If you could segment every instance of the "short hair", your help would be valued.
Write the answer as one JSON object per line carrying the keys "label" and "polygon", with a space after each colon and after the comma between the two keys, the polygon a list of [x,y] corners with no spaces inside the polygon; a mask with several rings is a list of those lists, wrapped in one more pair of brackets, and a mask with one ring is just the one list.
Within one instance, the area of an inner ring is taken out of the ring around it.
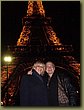
{"label": "short hair", "polygon": [[53,62],[49,61],[47,63],[46,61],[46,66],[48,63],[52,64],[53,68],[55,68],[55,64]]}

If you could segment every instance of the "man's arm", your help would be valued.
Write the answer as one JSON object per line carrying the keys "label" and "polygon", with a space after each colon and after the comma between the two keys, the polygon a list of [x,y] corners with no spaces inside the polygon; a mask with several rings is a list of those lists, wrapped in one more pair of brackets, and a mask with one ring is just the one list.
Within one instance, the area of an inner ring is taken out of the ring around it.
{"label": "man's arm", "polygon": [[72,106],[77,106],[77,92],[75,87],[73,85],[75,84],[72,84],[70,78],[64,78],[64,82],[66,94],[68,95],[69,99],[69,104]]}

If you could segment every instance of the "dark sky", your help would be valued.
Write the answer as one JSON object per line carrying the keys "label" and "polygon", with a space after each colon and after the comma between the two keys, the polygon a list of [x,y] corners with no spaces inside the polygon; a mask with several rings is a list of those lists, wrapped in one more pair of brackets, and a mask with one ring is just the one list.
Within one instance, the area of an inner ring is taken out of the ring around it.
{"label": "dark sky", "polygon": [[[78,1],[45,1],[45,2],[43,1],[44,8],[47,16],[52,18],[52,25],[54,30],[57,34],[57,35],[60,39],[63,44],[72,44],[74,49],[79,50],[80,48],[80,37],[81,39],[80,32],[80,2]],[[22,30],[22,16],[23,18],[26,14],[27,10],[27,1],[2,1],[1,4],[1,46],[2,44],[1,50],[3,51],[5,47],[5,46],[10,45],[16,45],[17,41]]]}

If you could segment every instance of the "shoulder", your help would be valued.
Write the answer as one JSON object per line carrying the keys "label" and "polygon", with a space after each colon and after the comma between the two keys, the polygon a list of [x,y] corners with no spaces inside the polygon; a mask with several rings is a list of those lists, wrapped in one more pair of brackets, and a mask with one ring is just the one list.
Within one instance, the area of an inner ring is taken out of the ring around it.
{"label": "shoulder", "polygon": [[30,75],[26,74],[25,74],[21,77],[24,79],[26,79],[30,77],[31,76],[33,75],[28,74]]}
{"label": "shoulder", "polygon": [[55,72],[57,76],[67,78],[72,77],[72,76],[70,72],[65,70],[66,69],[59,69],[55,71]]}
{"label": "shoulder", "polygon": [[63,82],[61,83],[65,82],[65,84],[69,84],[70,82],[71,85],[75,85],[77,83],[76,78],[71,74],[73,73],[69,73],[65,71],[60,71],[62,72],[58,72],[57,74],[57,78],[58,80],[61,79],[59,80]]}
{"label": "shoulder", "polygon": [[32,76],[33,75],[24,74],[21,79],[21,81],[23,81],[28,82],[29,80]]}
{"label": "shoulder", "polygon": [[64,71],[60,71],[56,73],[57,79],[59,79],[64,82],[67,82],[65,81],[70,82],[71,82],[71,75]]}

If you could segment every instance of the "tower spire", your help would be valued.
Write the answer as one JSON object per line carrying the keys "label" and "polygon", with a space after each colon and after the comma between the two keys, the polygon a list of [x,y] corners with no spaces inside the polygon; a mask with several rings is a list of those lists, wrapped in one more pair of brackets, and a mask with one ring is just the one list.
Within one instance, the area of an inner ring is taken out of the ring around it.
{"label": "tower spire", "polygon": [[[30,20],[32,16],[33,18],[36,17],[47,19],[45,16],[45,11],[41,0],[40,1],[36,0],[38,1],[28,1],[28,3],[27,14],[25,18],[27,18],[26,23],[25,21],[25,25],[23,25],[23,27],[22,31],[20,35],[20,37],[17,42],[17,46],[27,46],[27,45],[29,42],[29,37],[31,32],[31,25],[29,26],[28,24],[27,26],[30,17]],[[47,41],[51,43],[49,44],[58,45],[62,45],[62,43],[60,43],[60,41],[58,37],[57,37],[55,32],[54,32],[52,27],[47,25],[47,27],[45,24],[44,28],[46,29],[43,29],[47,31],[45,32],[48,37],[49,40]],[[47,22],[48,21],[44,22],[47,23]]]}
{"label": "tower spire", "polygon": [[46,17],[45,16],[45,12],[44,8],[42,4],[42,1],[28,1],[28,7],[27,12],[27,16],[38,15]]}
{"label": "tower spire", "polygon": [[33,15],[33,1],[29,1],[28,3],[27,16],[29,16]]}
{"label": "tower spire", "polygon": [[[42,1],[41,0],[39,1],[30,1],[32,0],[28,1],[28,3],[27,14],[25,18],[36,17],[36,16],[39,17],[37,16],[41,17],[45,17],[45,12],[44,8],[42,4]],[[19,38],[17,42],[17,46],[27,46],[27,45],[29,42],[29,38],[31,31],[31,26],[27,24],[29,23],[28,20],[25,22],[25,25],[23,25],[23,28]]]}

